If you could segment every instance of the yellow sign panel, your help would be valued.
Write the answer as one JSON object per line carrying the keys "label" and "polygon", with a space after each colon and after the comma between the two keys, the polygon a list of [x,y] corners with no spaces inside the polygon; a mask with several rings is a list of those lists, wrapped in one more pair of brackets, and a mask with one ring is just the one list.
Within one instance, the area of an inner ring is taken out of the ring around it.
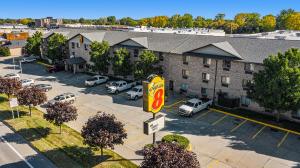
{"label": "yellow sign panel", "polygon": [[163,78],[159,76],[156,75],[152,75],[148,77],[148,81],[143,81],[143,110],[147,112],[150,112],[155,113],[159,112],[164,105],[165,99],[165,83]]}

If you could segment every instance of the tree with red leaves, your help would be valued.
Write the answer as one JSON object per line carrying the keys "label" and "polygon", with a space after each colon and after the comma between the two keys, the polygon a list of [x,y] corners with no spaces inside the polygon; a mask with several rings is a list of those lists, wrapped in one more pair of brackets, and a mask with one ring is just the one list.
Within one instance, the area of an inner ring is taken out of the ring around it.
{"label": "tree with red leaves", "polygon": [[102,113],[104,112],[99,112],[97,115],[89,119],[82,129],[81,134],[84,139],[84,144],[87,144],[92,147],[99,148],[101,149],[101,154],[103,157],[103,148],[108,148],[114,149],[114,145],[119,144],[124,144],[123,139],[127,138],[127,134],[124,128],[124,124],[117,120],[115,116],[110,114]]}
{"label": "tree with red leaves", "polygon": [[36,106],[42,104],[47,101],[47,97],[45,93],[41,90],[35,87],[26,87],[24,88],[18,92],[17,96],[19,104],[22,105],[24,105],[29,107],[30,115],[31,117],[32,106]]}
{"label": "tree with red leaves", "polygon": [[22,87],[20,82],[16,79],[4,78],[0,78],[0,93],[2,93],[6,94],[9,99],[11,95],[13,95],[17,94],[17,93]]}
{"label": "tree with red leaves", "polygon": [[188,151],[177,144],[173,143],[168,143],[162,142],[160,143],[152,145],[154,146],[145,147],[143,151],[144,155],[144,160],[141,164],[141,168],[200,168],[200,164],[198,161],[195,153]]}
{"label": "tree with red leaves", "polygon": [[75,106],[70,105],[70,103],[57,102],[52,105],[51,103],[49,106],[46,110],[47,110],[47,114],[44,114],[44,118],[51,123],[52,123],[55,125],[60,127],[60,135],[62,131],[61,126],[64,122],[67,122],[72,121],[77,119],[78,113],[77,115],[77,110]]}

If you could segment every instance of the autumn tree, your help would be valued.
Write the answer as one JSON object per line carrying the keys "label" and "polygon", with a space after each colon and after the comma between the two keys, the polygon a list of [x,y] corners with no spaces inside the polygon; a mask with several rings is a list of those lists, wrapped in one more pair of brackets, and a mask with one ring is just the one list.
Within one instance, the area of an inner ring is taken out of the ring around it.
{"label": "autumn tree", "polygon": [[14,78],[15,79],[5,78],[0,78],[0,93],[2,93],[6,94],[9,99],[11,95],[14,95],[18,93],[18,91],[22,88],[21,84],[18,79]]}
{"label": "autumn tree", "polygon": [[233,22],[226,22],[224,25],[224,31],[231,34],[236,32],[238,30],[239,26],[237,23]]}
{"label": "autumn tree", "polygon": [[33,36],[28,38],[27,41],[26,45],[25,46],[26,53],[30,55],[34,55],[39,56],[41,55],[40,48],[42,40],[42,33],[38,31],[34,33]]}
{"label": "autumn tree", "polygon": [[52,123],[55,125],[60,127],[60,135],[62,131],[61,125],[62,126],[63,123],[71,121],[76,120],[78,115],[76,107],[69,104],[70,103],[62,102],[57,102],[53,104],[49,104],[48,108],[46,109],[47,113],[45,115],[44,113],[44,118],[51,123]]}
{"label": "autumn tree", "polygon": [[139,57],[140,59],[135,63],[134,70],[134,75],[135,79],[145,79],[150,75],[156,73],[158,73],[159,69],[159,68],[157,65],[159,61],[157,56],[151,51],[145,50]]}
{"label": "autumn tree", "polygon": [[300,13],[294,13],[287,17],[285,24],[286,28],[290,30],[300,30]]}
{"label": "autumn tree", "polygon": [[208,26],[206,22],[205,18],[201,17],[202,16],[197,16],[194,21],[194,27],[200,28],[204,28]]}
{"label": "autumn tree", "polygon": [[151,17],[150,22],[151,26],[155,27],[159,27],[159,28],[163,27],[167,27],[166,26],[168,22],[168,17],[166,16],[156,16],[152,18]]}
{"label": "autumn tree", "polygon": [[281,114],[288,111],[298,110],[300,107],[300,72],[299,68],[300,64],[300,49],[290,49],[284,53],[279,53],[276,55],[272,55],[265,59],[263,63],[264,69],[254,74],[253,80],[254,80],[253,84],[249,84],[248,96],[256,102],[261,106],[274,111],[277,113],[276,117],[278,122]]}
{"label": "autumn tree", "polygon": [[145,147],[143,151],[144,155],[144,160],[141,164],[141,168],[160,168],[164,167],[169,168],[200,168],[200,164],[197,158],[195,153],[188,151],[176,144],[170,143],[166,143],[163,142],[156,144],[152,147]]}
{"label": "autumn tree", "polygon": [[94,64],[93,69],[98,72],[99,74],[103,74],[108,72],[109,60],[109,51],[110,47],[108,42],[106,41],[101,42],[93,41],[90,47],[91,50],[90,53],[91,58],[90,59]]}
{"label": "autumn tree", "polygon": [[46,55],[47,53],[47,57],[53,61],[59,61],[64,59],[65,57],[65,51],[64,51],[67,39],[66,38],[64,35],[57,33],[56,33],[50,37],[48,41],[48,49]]}
{"label": "autumn tree", "polygon": [[271,31],[275,30],[276,24],[276,17],[272,15],[268,15],[264,16],[261,20],[261,26],[263,31]]}
{"label": "autumn tree", "polygon": [[32,113],[32,107],[42,104],[47,101],[47,97],[45,93],[41,90],[35,87],[26,87],[24,88],[18,92],[17,96],[19,104],[22,105],[27,106],[29,107],[30,117]]}
{"label": "autumn tree", "polygon": [[286,24],[287,18],[291,15],[296,13],[295,10],[291,9],[286,9],[288,10],[283,10],[278,14],[276,18],[277,26],[278,29],[287,29]]}
{"label": "autumn tree", "polygon": [[118,144],[124,144],[123,139],[127,139],[127,134],[124,128],[124,124],[117,120],[115,116],[110,114],[102,113],[104,112],[99,112],[98,114],[93,117],[89,118],[89,120],[85,124],[82,129],[81,134],[84,139],[84,144],[86,144],[94,148],[100,148],[101,150],[101,155],[103,155],[103,149],[105,148],[109,148],[114,149],[114,146]]}
{"label": "autumn tree", "polygon": [[129,51],[125,48],[118,48],[114,53],[114,55],[111,60],[112,62],[112,68],[114,72],[115,75],[119,75],[124,76],[130,75],[132,71],[132,65],[130,61],[130,55]]}

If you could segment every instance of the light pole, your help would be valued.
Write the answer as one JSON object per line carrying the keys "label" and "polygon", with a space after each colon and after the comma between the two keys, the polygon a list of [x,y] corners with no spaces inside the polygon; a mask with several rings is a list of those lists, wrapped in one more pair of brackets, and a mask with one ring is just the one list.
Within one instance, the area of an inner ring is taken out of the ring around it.
{"label": "light pole", "polygon": [[20,72],[22,75],[22,63],[23,62],[19,61],[20,68]]}

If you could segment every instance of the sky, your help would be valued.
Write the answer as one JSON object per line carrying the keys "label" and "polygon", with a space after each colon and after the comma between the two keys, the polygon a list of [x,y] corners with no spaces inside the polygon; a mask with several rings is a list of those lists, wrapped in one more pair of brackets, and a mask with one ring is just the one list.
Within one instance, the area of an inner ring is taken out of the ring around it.
{"label": "sky", "polygon": [[101,17],[114,15],[118,18],[126,17],[128,16],[137,19],[145,17],[149,17],[159,15],[171,16],[176,13],[180,14],[189,13],[195,16],[203,16],[207,18],[213,18],[218,13],[225,13],[227,19],[233,18],[236,13],[245,12],[257,12],[263,15],[272,14],[276,15],[283,9],[291,8],[300,11],[300,0],[79,0],[81,1],[75,0],[6,0],[0,3],[0,18],[24,18],[28,17],[33,18],[40,18],[49,16],[53,16],[55,18],[79,18],[81,17],[94,19]]}

